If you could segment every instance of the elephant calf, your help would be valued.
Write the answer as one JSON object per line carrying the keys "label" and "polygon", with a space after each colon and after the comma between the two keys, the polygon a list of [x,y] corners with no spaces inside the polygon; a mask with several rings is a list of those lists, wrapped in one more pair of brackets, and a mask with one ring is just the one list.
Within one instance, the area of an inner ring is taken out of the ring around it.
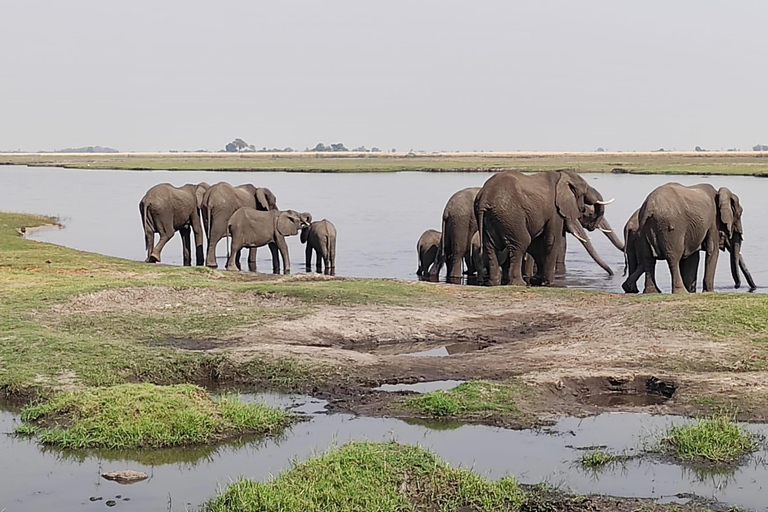
{"label": "elephant calf", "polygon": [[335,266],[336,244],[337,232],[335,226],[329,221],[325,219],[319,221],[313,222],[308,226],[303,228],[300,239],[302,243],[306,244],[306,271],[311,272],[312,251],[314,250],[317,256],[316,267],[316,271],[319,273],[323,272],[323,265],[325,275],[335,275]]}
{"label": "elephant calf", "polygon": [[418,267],[416,272],[417,276],[427,276],[431,267],[436,261],[439,249],[441,236],[441,232],[433,229],[429,229],[422,234],[417,243]]}
{"label": "elephant calf", "polygon": [[273,254],[273,273],[279,273],[279,261],[276,266],[277,259],[276,254],[278,250],[282,258],[284,273],[290,273],[290,259],[285,237],[298,234],[299,230],[309,226],[311,222],[311,215],[307,213],[300,213],[293,210],[280,211],[276,210],[262,211],[247,207],[238,209],[230,218],[228,222],[228,231],[231,236],[231,245],[229,258],[226,266],[227,270],[240,269],[240,254],[243,247],[255,248],[269,244]]}

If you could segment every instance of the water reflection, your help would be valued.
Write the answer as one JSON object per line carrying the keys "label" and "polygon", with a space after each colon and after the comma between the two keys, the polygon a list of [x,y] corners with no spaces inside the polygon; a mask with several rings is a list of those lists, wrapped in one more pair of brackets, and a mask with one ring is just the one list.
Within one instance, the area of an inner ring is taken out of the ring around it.
{"label": "water reflection", "polygon": [[[337,274],[344,276],[414,279],[417,266],[415,243],[427,228],[440,228],[442,211],[448,198],[459,189],[483,184],[490,173],[376,173],[354,174],[253,172],[105,171],[0,166],[0,187],[4,192],[2,209],[61,216],[67,229],[34,233],[34,238],[81,249],[137,260],[144,260],[143,236],[137,204],[146,190],[157,183],[217,182],[222,180],[237,184],[249,182],[268,187],[277,194],[280,207],[312,212],[314,217],[331,219],[338,228]],[[619,232],[628,218],[654,188],[666,182],[677,181],[687,185],[709,181],[716,188],[727,186],[740,197],[744,212],[745,241],[742,252],[761,293],[768,287],[768,261],[761,256],[768,247],[768,226],[761,221],[768,213],[763,197],[768,188],[768,180],[753,177],[711,176],[654,176],[618,174],[591,174],[584,177],[606,197],[615,197],[616,201],[607,207],[606,218]],[[612,278],[599,268],[576,240],[568,236],[567,277],[555,284],[620,292],[625,259],[606,237],[596,231],[591,236],[595,248],[616,273]],[[717,291],[734,291],[727,257],[720,257],[716,285]],[[294,272],[303,270],[304,249],[298,237],[289,237],[288,242],[294,262]],[[166,247],[163,254],[164,263],[181,264],[181,243],[178,235]],[[663,291],[670,291],[667,265],[658,264],[657,279]],[[259,252],[259,269],[272,269],[268,250]],[[222,241],[218,254],[227,254]]]}

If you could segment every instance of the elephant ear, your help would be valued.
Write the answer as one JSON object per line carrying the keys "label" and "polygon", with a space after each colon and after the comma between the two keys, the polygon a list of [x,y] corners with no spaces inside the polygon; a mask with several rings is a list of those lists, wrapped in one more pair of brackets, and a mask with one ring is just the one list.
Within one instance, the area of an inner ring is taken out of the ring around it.
{"label": "elephant ear", "polygon": [[723,227],[728,239],[732,237],[734,229],[735,217],[732,202],[733,195],[729,189],[724,186],[717,191],[718,218]]}
{"label": "elephant ear", "polygon": [[277,229],[278,233],[285,237],[288,236],[292,236],[298,234],[300,224],[301,224],[300,220],[294,212],[284,211],[279,214],[277,222]]}
{"label": "elephant ear", "polygon": [[578,202],[577,196],[569,174],[565,172],[560,172],[556,186],[555,195],[555,201],[558,212],[564,219],[572,221],[578,221],[581,216],[581,211]]}
{"label": "elephant ear", "polygon": [[306,227],[301,230],[300,240],[302,244],[303,244],[307,243],[310,227]]}
{"label": "elephant ear", "polygon": [[276,197],[269,189],[264,187],[256,188],[255,196],[258,208],[267,211],[277,209]]}
{"label": "elephant ear", "polygon": [[195,190],[196,199],[198,208],[202,208],[201,207],[205,194],[210,186],[206,183],[200,183]]}

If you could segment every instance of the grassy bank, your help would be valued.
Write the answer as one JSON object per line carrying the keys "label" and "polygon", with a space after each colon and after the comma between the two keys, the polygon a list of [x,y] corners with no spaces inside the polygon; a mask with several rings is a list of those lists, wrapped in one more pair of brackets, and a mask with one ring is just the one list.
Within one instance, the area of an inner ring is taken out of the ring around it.
{"label": "grassy bank", "polygon": [[36,435],[42,443],[68,449],[98,448],[119,449],[158,448],[213,443],[245,434],[262,435],[279,433],[290,423],[290,417],[285,411],[260,404],[246,404],[234,396],[224,397],[214,401],[204,389],[192,385],[158,386],[147,384],[126,384],[117,386],[57,393],[45,400],[26,406],[22,411],[22,423],[16,430],[17,434]]}
{"label": "grassy bank", "polygon": [[438,154],[368,153],[327,154],[317,153],[264,154],[258,153],[235,154],[221,153],[157,153],[153,154],[131,153],[109,154],[0,154],[0,165],[52,166],[74,168],[142,170],[278,171],[313,172],[333,172],[464,171],[469,172],[514,169],[522,171],[539,171],[568,168],[583,172],[620,172],[644,174],[704,174],[727,175],[768,175],[768,153],[751,152],[609,153],[442,153]]}
{"label": "grassy bank", "polygon": [[676,458],[685,462],[721,464],[733,464],[737,463],[757,448],[757,444],[755,436],[737,424],[731,416],[720,414],[707,418],[702,418],[690,424],[671,427],[661,439],[661,449],[671,454]]}
{"label": "grassy bank", "polygon": [[433,510],[518,511],[525,497],[512,477],[492,482],[467,470],[453,468],[424,449],[395,443],[377,443],[353,442],[296,466],[291,470],[265,483],[242,480],[232,484],[204,508],[209,512],[243,512],[256,510],[307,511],[380,511]]}

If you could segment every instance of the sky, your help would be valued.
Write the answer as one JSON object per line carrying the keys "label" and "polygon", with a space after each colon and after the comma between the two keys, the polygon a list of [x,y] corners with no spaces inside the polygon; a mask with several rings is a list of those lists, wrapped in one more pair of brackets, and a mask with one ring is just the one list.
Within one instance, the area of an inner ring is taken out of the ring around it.
{"label": "sky", "polygon": [[91,145],[109,146],[125,151],[218,150],[237,136],[258,147],[312,147],[319,142],[392,149],[438,151],[593,151],[597,148],[625,151],[748,148],[768,142],[767,64],[768,3],[763,0],[647,0],[639,3],[620,0],[453,1],[411,0],[366,1],[354,0],[211,1],[207,0],[0,0],[0,150],[50,150]]}

